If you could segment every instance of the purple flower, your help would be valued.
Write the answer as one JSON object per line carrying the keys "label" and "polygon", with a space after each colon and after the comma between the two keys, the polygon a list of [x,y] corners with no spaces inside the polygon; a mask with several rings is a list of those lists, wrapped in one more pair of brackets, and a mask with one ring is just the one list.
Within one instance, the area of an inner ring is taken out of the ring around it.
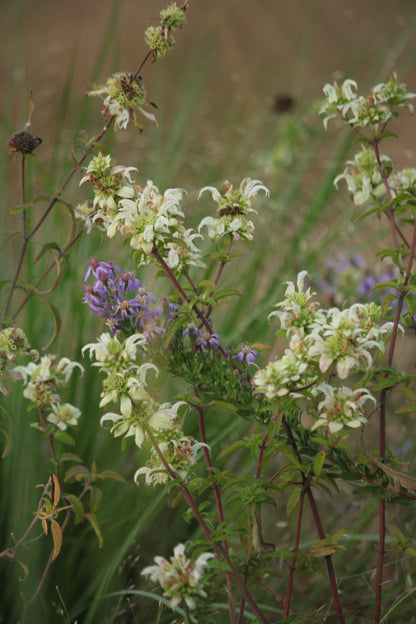
{"label": "purple flower", "polygon": [[191,337],[196,337],[198,340],[200,337],[200,332],[197,327],[193,325],[189,325],[184,331],[182,335],[182,339],[183,341],[188,334]]}
{"label": "purple flower", "polygon": [[258,355],[258,351],[254,350],[250,344],[244,343],[239,353],[235,357],[236,360],[242,363],[245,362],[248,367],[251,363],[255,363],[255,360]]}
{"label": "purple flower", "polygon": [[200,335],[197,339],[196,344],[198,348],[204,347],[207,351],[211,348],[220,347],[220,336],[215,333],[210,334],[210,332],[206,329],[202,329]]}
{"label": "purple flower", "polygon": [[[88,304],[92,312],[106,319],[112,333],[116,333],[122,329],[130,330],[137,326],[140,320],[143,325],[143,319],[148,319],[148,310],[151,303],[156,301],[154,295],[147,290],[133,272],[125,271],[111,263],[100,261],[96,258],[91,257],[85,279],[93,278],[96,282],[85,284],[84,302]],[[157,312],[155,316],[160,316],[161,312]]]}

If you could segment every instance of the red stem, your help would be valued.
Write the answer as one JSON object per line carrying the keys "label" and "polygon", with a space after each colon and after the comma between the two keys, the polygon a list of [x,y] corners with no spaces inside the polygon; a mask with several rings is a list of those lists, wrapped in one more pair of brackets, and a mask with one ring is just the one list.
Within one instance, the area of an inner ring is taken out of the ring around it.
{"label": "red stem", "polygon": [[[232,597],[232,585],[231,576],[228,572],[226,575],[227,591],[228,602],[229,608],[230,624],[234,624],[235,620],[235,610]],[[216,502],[218,517],[220,523],[223,524],[225,520],[221,494],[217,482],[213,482],[212,485]],[[199,405],[197,408],[201,442],[207,445],[203,408]],[[211,477],[214,475],[214,472],[208,447],[203,445],[203,453],[208,472]],[[228,554],[228,544],[225,538],[222,543],[225,552]],[[194,390],[195,396],[200,399],[199,393],[196,387]]]}
{"label": "red stem", "polygon": [[[338,618],[339,624],[345,624],[345,620],[343,614],[336,581],[336,578],[331,555],[327,555],[325,558],[327,567],[328,575],[330,582],[332,594]],[[307,496],[317,530],[320,539],[325,539],[325,535],[320,516],[313,493],[307,481],[307,477],[303,471],[301,471],[301,476],[305,492]],[[297,456],[298,461],[302,463],[295,439],[293,437],[289,424],[283,415],[282,424],[290,443]]]}
{"label": "red stem", "polygon": [[[267,620],[258,606],[240,575],[236,567],[223,547],[221,543],[214,541],[212,537],[211,532],[200,513],[196,504],[191,494],[188,489],[184,484],[179,482],[179,488],[185,500],[194,513],[195,517],[199,523],[206,538],[210,544],[218,558],[225,560],[231,571],[235,584],[240,592],[244,597],[252,612],[259,620],[263,624],[268,624]],[[163,455],[151,430],[146,427],[146,431],[153,446],[169,476],[174,480],[178,480],[177,476],[167,462]]]}

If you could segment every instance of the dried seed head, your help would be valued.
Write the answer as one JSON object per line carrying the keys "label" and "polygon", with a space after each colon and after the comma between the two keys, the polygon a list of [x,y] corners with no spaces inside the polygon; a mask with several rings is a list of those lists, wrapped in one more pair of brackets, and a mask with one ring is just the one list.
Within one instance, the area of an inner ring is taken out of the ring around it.
{"label": "dried seed head", "polygon": [[11,153],[15,152],[19,152],[23,154],[33,154],[33,151],[42,143],[42,139],[36,136],[32,133],[25,130],[20,130],[12,134],[7,144],[8,152]]}

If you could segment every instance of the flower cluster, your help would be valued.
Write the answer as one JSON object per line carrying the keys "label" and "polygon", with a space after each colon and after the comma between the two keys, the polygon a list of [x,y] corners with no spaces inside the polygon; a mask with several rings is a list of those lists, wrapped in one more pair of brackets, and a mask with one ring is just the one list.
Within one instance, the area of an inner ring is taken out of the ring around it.
{"label": "flower cluster", "polygon": [[31,362],[26,366],[18,366],[13,369],[13,373],[20,379],[24,380],[25,388],[23,392],[23,396],[39,407],[43,408],[50,407],[53,411],[47,416],[47,420],[62,430],[66,429],[68,425],[76,425],[81,412],[69,403],[62,404],[60,396],[58,392],[63,386],[67,384],[73,372],[77,367],[83,373],[83,368],[79,363],[71,361],[67,358],[62,358],[58,361],[57,357],[53,355],[46,355],[41,357],[39,364]]}
{"label": "flower cluster", "polygon": [[324,115],[323,123],[326,129],[329,120],[341,114],[344,120],[355,127],[365,127],[372,126],[376,130],[398,114],[392,108],[397,107],[405,107],[413,112],[413,107],[408,100],[415,98],[416,94],[408,93],[404,84],[398,82],[397,77],[394,73],[387,83],[381,83],[375,86],[367,97],[357,95],[357,83],[349,79],[345,80],[342,86],[328,84],[324,86],[323,90],[327,98],[327,103],[320,109],[320,114]]}
{"label": "flower cluster", "polygon": [[218,204],[218,218],[206,217],[202,220],[198,228],[199,232],[203,227],[207,227],[209,239],[217,241],[227,236],[235,240],[241,239],[251,241],[253,240],[254,226],[253,222],[247,218],[247,214],[256,212],[252,207],[252,203],[255,199],[259,191],[263,191],[267,197],[270,191],[267,188],[261,181],[245,178],[241,183],[238,189],[234,189],[232,184],[225,182],[226,191],[223,195],[214,187],[208,186],[200,190],[199,197],[206,191],[210,192],[214,201]]}
{"label": "flower cluster", "polygon": [[[378,163],[373,148],[362,146],[361,151],[355,157],[353,161],[347,161],[347,165],[343,173],[339,175],[335,178],[334,183],[337,187],[339,181],[343,179],[347,183],[348,191],[352,194],[355,205],[361,205],[371,198],[380,198],[386,194],[386,190],[383,179],[381,169]],[[392,168],[391,160],[385,155],[380,155],[380,159],[385,175],[388,176]]]}
{"label": "flower cluster", "polygon": [[376,400],[366,388],[359,388],[354,390],[343,385],[337,388],[325,383],[323,383],[314,388],[312,392],[314,396],[318,397],[323,394],[326,398],[318,403],[318,418],[312,427],[312,431],[323,426],[332,434],[336,433],[342,430],[344,425],[350,428],[357,428],[368,422],[362,411],[362,407],[367,401],[371,401],[375,404]]}
{"label": "flower cluster", "polygon": [[[197,456],[198,452],[204,447],[209,448],[206,444],[198,442],[193,438],[189,436],[184,436],[179,427],[172,429],[167,429],[158,435],[158,447],[169,467],[177,477],[183,479],[187,478],[190,468],[196,464]],[[166,468],[156,450],[152,447],[150,460],[142,467],[137,470],[134,477],[137,484],[141,475],[145,475],[145,484],[154,486],[158,484],[165,484],[170,478]]]}
{"label": "flower cluster", "polygon": [[83,347],[83,352],[89,350],[90,357],[94,354],[97,361],[93,364],[106,374],[101,395],[100,407],[105,407],[109,402],[119,403],[119,412],[107,412],[101,419],[101,424],[111,421],[111,432],[116,437],[122,436],[127,437],[133,436],[137,446],[141,447],[149,432],[156,435],[162,431],[173,428],[178,419],[178,409],[186,403],[179,401],[173,405],[169,403],[159,404],[146,390],[147,385],[146,378],[149,369],[159,373],[156,366],[150,363],[136,364],[137,356],[145,350],[146,337],[142,334],[134,334],[122,342],[118,338],[107,333],[103,333],[97,343],[91,343]]}
{"label": "flower cluster", "polygon": [[187,20],[184,13],[186,4],[181,8],[177,7],[176,2],[160,12],[160,25],[149,27],[145,32],[145,40],[152,53],[155,60],[169,53],[173,50],[175,43],[173,33],[184,26]]}
{"label": "flower cluster", "polygon": [[[336,379],[345,380],[354,372],[370,369],[374,363],[374,353],[384,353],[384,341],[392,329],[392,323],[379,324],[382,309],[374,303],[365,304],[355,304],[343,310],[334,307],[327,310],[319,309],[318,303],[311,301],[313,293],[304,287],[306,272],[298,274],[297,287],[292,283],[288,284],[284,301],[277,304],[278,310],[269,315],[278,317],[289,341],[289,346],[283,356],[256,373],[253,382],[258,391],[270,400],[290,394],[292,399],[296,400],[300,397],[312,401],[322,392],[327,399],[320,402],[317,408],[318,415],[314,428],[325,426],[329,433],[340,430],[346,424],[350,427],[357,426],[356,422],[364,422],[361,410],[363,403],[374,399],[364,389],[352,390],[343,385],[336,390]],[[321,383],[323,374],[331,373],[333,378],[332,387]],[[337,424],[329,426],[332,421]],[[303,391],[312,388],[310,392]]]}
{"label": "flower cluster", "polygon": [[[11,326],[0,331],[0,378],[4,376],[10,362],[17,362],[17,356],[25,354],[38,357],[38,353],[30,348],[30,345],[26,336],[23,330],[15,326]],[[4,385],[0,382],[0,392],[7,394],[7,390]]]}
{"label": "flower cluster", "polygon": [[86,284],[84,302],[88,304],[92,312],[107,320],[107,324],[114,335],[122,330],[128,333],[134,333],[139,326],[146,340],[149,340],[166,331],[160,324],[159,320],[163,313],[163,307],[154,305],[156,300],[153,294],[147,290],[140,280],[136,278],[132,272],[124,271],[111,263],[103,262],[94,257],[89,260],[89,267],[86,274],[85,281],[92,278],[92,283]]}
{"label": "flower cluster", "polygon": [[204,587],[203,577],[205,568],[210,558],[215,556],[211,553],[202,553],[195,561],[186,557],[185,544],[178,544],[174,549],[174,554],[168,562],[164,557],[156,556],[154,559],[156,565],[146,567],[142,571],[142,575],[150,578],[151,581],[159,583],[164,591],[164,595],[169,598],[169,607],[174,610],[184,601],[189,609],[196,609],[196,600],[200,597],[207,597]]}
{"label": "flower cluster", "polygon": [[117,72],[108,78],[106,85],[98,87],[87,93],[88,96],[100,96],[104,101],[104,107],[102,113],[105,119],[115,118],[115,132],[121,128],[126,129],[130,119],[138,129],[142,131],[143,127],[137,122],[136,115],[137,110],[144,116],[157,124],[155,116],[147,111],[143,107],[146,102],[146,89],[142,80],[139,76],[126,72]]}
{"label": "flower cluster", "polygon": [[105,228],[109,237],[113,236],[115,232],[113,222],[119,209],[119,204],[122,199],[133,198],[137,192],[129,173],[138,169],[131,167],[127,167],[112,164],[111,155],[105,156],[100,152],[90,163],[86,169],[86,173],[80,181],[80,186],[86,182],[91,183],[94,191],[94,198],[92,206],[79,206],[78,209],[86,219],[89,225],[95,224]]}

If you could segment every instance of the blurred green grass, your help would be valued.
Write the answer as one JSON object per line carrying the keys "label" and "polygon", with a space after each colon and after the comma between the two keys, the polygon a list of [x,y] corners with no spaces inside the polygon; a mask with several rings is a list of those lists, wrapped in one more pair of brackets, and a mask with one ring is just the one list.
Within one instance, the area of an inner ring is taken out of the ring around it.
{"label": "blurred green grass", "polygon": [[[351,142],[348,134],[326,135],[309,109],[317,91],[310,85],[291,115],[304,131],[301,143],[293,146],[293,160],[289,167],[273,164],[273,152],[280,139],[284,118],[270,113],[270,103],[265,99],[249,110],[245,107],[246,84],[256,83],[257,76],[249,73],[231,87],[235,102],[224,102],[220,97],[224,82],[218,85],[212,79],[223,70],[212,66],[225,54],[220,32],[202,21],[190,40],[192,53],[182,54],[180,71],[168,60],[151,68],[152,97],[158,102],[161,130],[147,126],[142,137],[129,130],[129,137],[116,136],[109,139],[121,164],[137,164],[141,181],[150,176],[160,187],[186,185],[190,192],[186,202],[191,226],[195,226],[208,204],[195,202],[197,190],[207,183],[219,186],[228,176],[236,183],[247,175],[265,180],[271,189],[271,202],[260,202],[255,248],[224,273],[224,286],[235,283],[236,273],[242,294],[234,308],[219,312],[216,322],[225,343],[245,339],[272,344],[274,331],[264,320],[283,291],[283,283],[305,267],[312,275],[321,269],[324,259],[343,244],[351,250],[367,237],[354,229],[351,207],[344,193],[335,194],[332,181],[350,152]],[[30,624],[52,621],[87,623],[149,621],[157,606],[140,601],[137,618],[124,600],[113,597],[130,583],[145,589],[138,572],[156,554],[169,554],[176,543],[187,539],[197,529],[182,522],[183,505],[172,509],[164,495],[132,484],[132,476],[138,465],[137,449],[130,447],[122,454],[119,443],[99,427],[100,379],[85,360],[85,376],[69,388],[68,400],[79,406],[83,413],[76,450],[89,463],[95,461],[100,469],[118,470],[127,480],[125,487],[109,481],[105,483],[103,502],[98,515],[105,539],[102,551],[88,525],[79,526],[69,530],[61,557],[57,559],[40,597],[30,610]],[[34,418],[16,392],[6,402],[12,418],[11,453],[2,461],[0,496],[2,510],[1,543],[5,545],[24,531],[36,506],[39,491],[33,485],[46,482],[49,470],[46,443],[29,425]],[[68,170],[68,127],[73,136],[83,127],[92,135],[101,127],[98,103],[80,97],[85,89],[76,82],[79,42],[74,32],[74,41],[60,85],[60,94],[50,115],[50,144],[31,161],[31,175],[36,195],[40,185],[56,190]],[[83,275],[90,254],[128,266],[128,256],[117,241],[108,246],[94,232],[71,251],[58,288],[49,299],[62,313],[63,325],[52,351],[79,360],[81,347],[95,338],[102,330],[81,303]],[[401,77],[412,69],[410,56],[401,56],[414,35],[414,14],[398,35],[393,23],[380,34],[377,49],[362,75],[362,58],[368,62],[365,39],[360,42],[344,71],[360,72],[367,86],[383,79],[395,67]],[[23,600],[33,593],[50,551],[50,543],[38,533],[22,556],[31,573],[23,583],[21,567],[2,561],[0,584],[2,588],[1,622],[19,622]],[[106,79],[105,70],[118,70],[124,1],[112,2],[106,23],[95,36],[98,43],[88,80],[100,83]],[[3,151],[0,155],[2,233],[16,227],[19,215],[10,217],[7,209],[20,202],[16,181],[18,165]],[[38,349],[47,343],[53,331],[51,317],[41,305],[32,301],[19,320]],[[311,31],[320,21],[319,7],[310,2],[297,67],[298,83],[305,78]],[[364,574],[373,547],[360,548],[355,560],[336,558],[342,580]],[[68,227],[68,219],[58,205],[41,240],[64,240]],[[15,93],[10,90],[1,120],[3,144],[16,127]],[[310,595],[298,594],[310,610],[322,601],[322,582],[318,576],[303,577]],[[239,439],[247,431],[247,423],[219,413],[221,428],[232,439]],[[349,528],[359,543],[374,512],[371,506],[358,517],[351,516]],[[2,279],[10,274],[18,248],[16,239],[2,246]],[[331,510],[331,525],[336,526],[345,513],[325,498],[322,505]],[[64,199],[76,203],[84,197],[74,181]],[[401,606],[401,616],[409,623],[415,599],[409,594],[409,601]],[[165,280],[155,283],[149,272],[151,290],[163,291]],[[15,25],[21,33],[25,29],[24,10]],[[237,468],[242,472],[248,470],[248,459],[240,458]],[[20,104],[20,124],[24,126],[26,101]],[[60,613],[62,605],[55,587],[59,587],[68,615]],[[290,544],[291,523],[280,538]],[[365,614],[372,603],[370,589],[363,607]],[[194,29],[192,7],[189,13],[190,29]],[[148,20],[148,10],[142,9],[143,23]],[[170,621],[172,616],[163,614],[161,622]],[[210,434],[219,435],[215,423]],[[208,106],[216,106],[214,118]],[[141,561],[133,563],[138,552]]]}

